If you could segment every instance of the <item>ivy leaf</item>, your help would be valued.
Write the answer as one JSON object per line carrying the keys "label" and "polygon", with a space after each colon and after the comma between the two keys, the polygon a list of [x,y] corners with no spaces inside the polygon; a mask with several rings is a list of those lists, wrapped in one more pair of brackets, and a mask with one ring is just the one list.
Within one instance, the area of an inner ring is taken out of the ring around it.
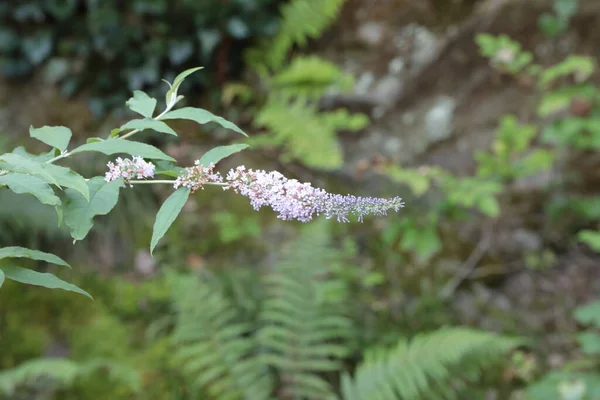
{"label": "ivy leaf", "polygon": [[51,187],[43,180],[35,176],[19,173],[8,173],[8,174],[0,176],[0,185],[6,185],[9,189],[18,194],[30,194],[34,196],[43,204],[54,206],[61,204],[60,199],[55,194]]}
{"label": "ivy leaf", "polygon": [[211,164],[211,163],[216,164],[223,159],[246,148],[251,147],[246,144],[232,144],[234,145],[220,146],[216,147],[210,150],[202,156],[199,162],[202,165],[207,166]]}
{"label": "ivy leaf", "polygon": [[72,136],[72,132],[69,128],[62,126],[44,126],[40,128],[35,128],[31,125],[29,131],[31,137],[49,145],[62,151],[66,150]]}
{"label": "ivy leaf", "polygon": [[190,192],[189,188],[179,188],[168,197],[158,211],[154,225],[150,249],[152,254],[154,249],[158,242],[165,234],[181,211],[189,196]]}
{"label": "ivy leaf", "polygon": [[200,124],[205,124],[209,122],[215,122],[222,126],[223,128],[230,129],[247,137],[249,136],[244,132],[235,124],[221,117],[217,116],[206,110],[193,107],[184,107],[167,113],[159,119],[161,120],[180,119],[192,120]]}
{"label": "ivy leaf", "polygon": [[86,237],[93,225],[93,218],[98,215],[106,215],[112,210],[118,201],[119,189],[123,183],[122,179],[106,182],[103,177],[98,176],[93,178],[88,181],[90,196],[89,202],[79,193],[68,188],[65,192],[67,198],[64,208],[64,217],[66,225],[70,227],[71,236],[77,240],[81,240]]}
{"label": "ivy leaf", "polygon": [[122,139],[112,139],[99,142],[85,144],[71,151],[71,154],[74,154],[84,152],[100,152],[107,155],[110,155],[122,153],[145,158],[173,161],[176,160],[167,155],[157,148],[148,144]]}
{"label": "ivy leaf", "polygon": [[0,156],[0,161],[3,161],[8,164],[8,167],[1,166],[4,169],[8,169],[9,171],[25,173],[41,177],[48,182],[57,185],[58,183],[53,176],[44,169],[44,164],[34,160],[12,153],[7,153]]}
{"label": "ivy leaf", "polygon": [[140,131],[144,130],[149,129],[159,132],[166,133],[172,135],[177,136],[176,132],[165,123],[157,120],[151,119],[145,118],[147,119],[139,119],[131,120],[119,128],[120,132],[121,131],[132,129],[136,129]]}
{"label": "ivy leaf", "polygon": [[28,258],[34,260],[45,261],[49,263],[65,266],[71,268],[69,264],[59,257],[52,254],[17,246],[13,246],[11,247],[6,247],[0,248],[0,259],[9,258]]}
{"label": "ivy leaf", "polygon": [[151,118],[157,104],[157,100],[149,96],[144,92],[139,90],[135,90],[132,97],[125,104],[133,111],[147,118]]}
{"label": "ivy leaf", "polygon": [[91,299],[93,299],[89,293],[74,285],[64,281],[50,273],[42,273],[28,269],[12,266],[5,266],[0,268],[5,278],[26,284],[40,286],[52,289],[60,289],[74,292],[85,295]]}

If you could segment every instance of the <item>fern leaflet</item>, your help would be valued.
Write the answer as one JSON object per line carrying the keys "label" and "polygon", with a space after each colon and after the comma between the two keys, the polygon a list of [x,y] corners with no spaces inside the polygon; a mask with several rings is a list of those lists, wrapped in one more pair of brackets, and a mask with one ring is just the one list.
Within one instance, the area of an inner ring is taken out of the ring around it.
{"label": "fern leaflet", "polygon": [[509,350],[519,344],[517,340],[466,328],[446,328],[431,333],[418,335],[411,341],[401,340],[394,349],[368,352],[364,361],[357,369],[354,378],[345,373],[342,378],[342,391],[344,400],[362,400],[367,399],[392,400],[457,399],[461,390],[470,382],[479,378],[482,370],[487,364],[498,360]]}
{"label": "fern leaflet", "polygon": [[175,358],[183,363],[183,372],[195,377],[194,382],[199,389],[220,400],[257,400],[268,399],[272,388],[271,378],[268,370],[260,358],[255,356],[256,342],[249,334],[251,327],[244,323],[239,322],[234,307],[219,286],[218,281],[210,276],[192,280],[188,277],[170,277],[174,301],[178,312],[176,328],[172,339],[177,348]]}
{"label": "fern leaflet", "polygon": [[259,332],[260,342],[266,350],[265,360],[276,369],[280,379],[278,397],[315,400],[336,398],[330,383],[321,374],[338,371],[342,368],[341,362],[349,353],[348,341],[351,337],[353,325],[351,320],[345,315],[347,292],[343,283],[330,276],[332,258],[336,258],[336,252],[327,247],[326,236],[322,225],[314,224],[302,237],[289,256],[274,269],[266,278],[268,296],[260,316],[263,326]]}

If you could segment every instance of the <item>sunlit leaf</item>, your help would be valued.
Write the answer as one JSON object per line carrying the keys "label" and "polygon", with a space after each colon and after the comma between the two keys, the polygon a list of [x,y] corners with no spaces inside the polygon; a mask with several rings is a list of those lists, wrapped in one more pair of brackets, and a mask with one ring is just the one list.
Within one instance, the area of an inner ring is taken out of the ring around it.
{"label": "sunlit leaf", "polygon": [[133,111],[140,114],[145,117],[151,118],[157,104],[157,100],[149,96],[144,92],[139,90],[135,90],[132,97],[125,104]]}
{"label": "sunlit leaf", "polygon": [[166,160],[170,161],[174,161],[176,160],[167,155],[157,148],[148,144],[122,139],[112,139],[94,143],[85,144],[71,151],[71,154],[74,154],[84,152],[100,152],[107,155],[120,154],[122,153],[145,158]]}
{"label": "sunlit leaf", "polygon": [[210,122],[214,122],[222,126],[223,128],[230,129],[247,137],[248,135],[233,123],[221,117],[217,116],[206,110],[192,107],[184,107],[167,113],[160,118],[161,120],[180,119],[192,120],[200,124],[205,124]]}
{"label": "sunlit leaf", "polygon": [[128,122],[119,128],[120,131],[135,129],[141,131],[149,129],[159,132],[166,133],[172,135],[177,136],[176,132],[165,123],[163,122],[151,119],[136,119]]}
{"label": "sunlit leaf", "polygon": [[69,128],[61,126],[44,126],[40,128],[35,128],[31,125],[29,131],[31,137],[41,141],[49,145],[62,151],[66,150],[72,136],[72,132]]}

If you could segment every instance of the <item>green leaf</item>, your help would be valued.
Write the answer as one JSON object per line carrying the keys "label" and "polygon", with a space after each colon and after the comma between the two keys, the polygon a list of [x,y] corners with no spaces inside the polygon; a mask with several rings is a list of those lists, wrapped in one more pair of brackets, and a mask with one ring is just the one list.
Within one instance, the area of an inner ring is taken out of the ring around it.
{"label": "green leaf", "polygon": [[594,301],[578,308],[573,315],[576,321],[582,324],[586,324],[595,326],[600,328],[600,301]]}
{"label": "green leaf", "polygon": [[165,97],[167,106],[171,107],[184,97],[182,96],[177,96],[178,89],[179,87],[186,77],[199,70],[204,67],[197,67],[184,71],[177,76],[172,84],[168,83],[170,88],[167,92]]}
{"label": "green leaf", "polygon": [[177,89],[185,79],[186,77],[199,70],[203,69],[203,67],[196,67],[184,71],[175,77],[172,87],[174,88],[172,89],[178,90]]}
{"label": "green leaf", "polygon": [[5,278],[5,276],[2,270],[0,270],[0,288],[1,288],[4,282]]}
{"label": "green leaf", "polygon": [[131,110],[147,118],[151,118],[157,104],[157,100],[148,96],[145,92],[138,90],[133,91],[133,97],[128,100],[126,104]]}
{"label": "green leaf", "polygon": [[212,163],[216,164],[223,159],[246,148],[251,147],[246,144],[232,144],[234,145],[223,146],[219,146],[212,149],[203,155],[200,160],[200,164],[206,166]]}
{"label": "green leaf", "polygon": [[584,243],[588,246],[593,250],[600,253],[600,231],[586,230],[578,232],[577,236],[580,242]]}
{"label": "green leaf", "polygon": [[9,187],[9,189],[18,194],[30,194],[34,196],[43,204],[55,206],[61,204],[60,199],[55,194],[51,187],[42,179],[32,175],[17,173],[8,173],[8,174],[0,176],[0,185],[5,185]]}
{"label": "green leaf", "polygon": [[176,132],[165,123],[163,122],[151,119],[136,119],[128,122],[119,128],[121,132],[122,131],[132,129],[136,129],[142,131],[147,129],[151,129],[158,132],[166,133],[172,135],[177,136]]}
{"label": "green leaf", "polygon": [[596,355],[600,354],[600,335],[593,331],[585,331],[577,335],[577,341],[578,341],[582,351],[586,354],[591,355]]}
{"label": "green leaf", "polygon": [[43,168],[48,171],[58,184],[60,186],[70,188],[75,190],[82,194],[89,202],[89,192],[88,185],[85,179],[80,175],[71,169],[56,165],[52,164],[43,164]]}
{"label": "green leaf", "polygon": [[3,161],[8,164],[8,167],[2,166],[3,169],[7,169],[11,171],[25,173],[41,177],[48,182],[57,185],[59,184],[54,177],[49,172],[44,169],[45,166],[50,164],[43,164],[37,161],[15,154],[8,153],[6,154],[0,155],[0,161]]}
{"label": "green leaf", "polygon": [[192,107],[185,107],[167,113],[159,119],[161,120],[180,119],[192,120],[200,124],[205,124],[209,122],[213,122],[217,123],[226,129],[230,129],[247,137],[249,136],[233,123],[221,117],[215,115],[206,110]]}
{"label": "green leaf", "polygon": [[88,181],[90,196],[89,202],[77,192],[69,189],[65,192],[67,199],[64,208],[64,216],[66,225],[70,227],[71,235],[75,240],[81,240],[86,237],[93,225],[93,218],[98,215],[106,215],[111,211],[118,201],[119,189],[123,183],[122,179],[106,182],[103,177],[98,176],[93,178]]}
{"label": "green leaf", "polygon": [[173,162],[163,161],[160,160],[155,162],[156,169],[155,171],[155,175],[164,175],[177,178],[185,169],[177,166]]}
{"label": "green leaf", "polygon": [[69,264],[62,259],[52,254],[39,251],[16,246],[6,247],[0,248],[0,259],[9,258],[27,258],[35,260],[44,261],[54,264],[61,265],[71,268]]}
{"label": "green leaf", "polygon": [[176,160],[167,155],[157,148],[148,144],[122,139],[112,139],[94,143],[85,144],[71,151],[71,154],[74,154],[84,152],[100,152],[107,155],[119,154],[122,153],[145,158],[166,160],[170,161],[174,161]]}
{"label": "green leaf", "polygon": [[69,128],[61,126],[44,126],[40,128],[35,128],[31,125],[29,132],[31,137],[39,140],[49,145],[62,151],[66,150],[72,136],[72,132]]}
{"label": "green leaf", "polygon": [[189,188],[179,188],[167,198],[159,210],[156,217],[155,223],[154,223],[150,249],[152,253],[158,242],[162,238],[181,211],[189,196],[190,192]]}
{"label": "green leaf", "polygon": [[92,299],[93,299],[89,293],[74,285],[64,281],[52,274],[48,273],[43,273],[19,267],[10,266],[0,267],[0,268],[7,279],[13,280],[21,283],[45,287],[52,289],[60,289],[74,292],[82,294]]}
{"label": "green leaf", "polygon": [[477,201],[477,205],[480,211],[486,215],[490,217],[494,218],[498,217],[500,213],[500,209],[498,201],[495,197],[490,195],[491,196],[485,196],[481,198]]}

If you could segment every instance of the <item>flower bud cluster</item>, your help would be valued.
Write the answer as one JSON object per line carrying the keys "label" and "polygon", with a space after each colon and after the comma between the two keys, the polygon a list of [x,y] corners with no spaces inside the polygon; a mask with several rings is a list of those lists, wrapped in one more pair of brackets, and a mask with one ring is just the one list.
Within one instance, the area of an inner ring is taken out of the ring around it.
{"label": "flower bud cluster", "polygon": [[180,187],[187,187],[192,193],[199,189],[203,190],[203,186],[208,183],[215,183],[222,182],[223,179],[219,172],[213,172],[215,165],[212,163],[206,167],[200,164],[201,163],[197,160],[194,166],[186,168],[184,170],[176,180],[173,186],[176,190]]}
{"label": "flower bud cluster", "polygon": [[109,170],[105,175],[105,181],[108,182],[123,178],[126,184],[132,179],[154,178],[155,167],[153,163],[144,161],[140,156],[134,156],[133,159],[128,159],[116,158],[116,164],[110,161],[107,165]]}

